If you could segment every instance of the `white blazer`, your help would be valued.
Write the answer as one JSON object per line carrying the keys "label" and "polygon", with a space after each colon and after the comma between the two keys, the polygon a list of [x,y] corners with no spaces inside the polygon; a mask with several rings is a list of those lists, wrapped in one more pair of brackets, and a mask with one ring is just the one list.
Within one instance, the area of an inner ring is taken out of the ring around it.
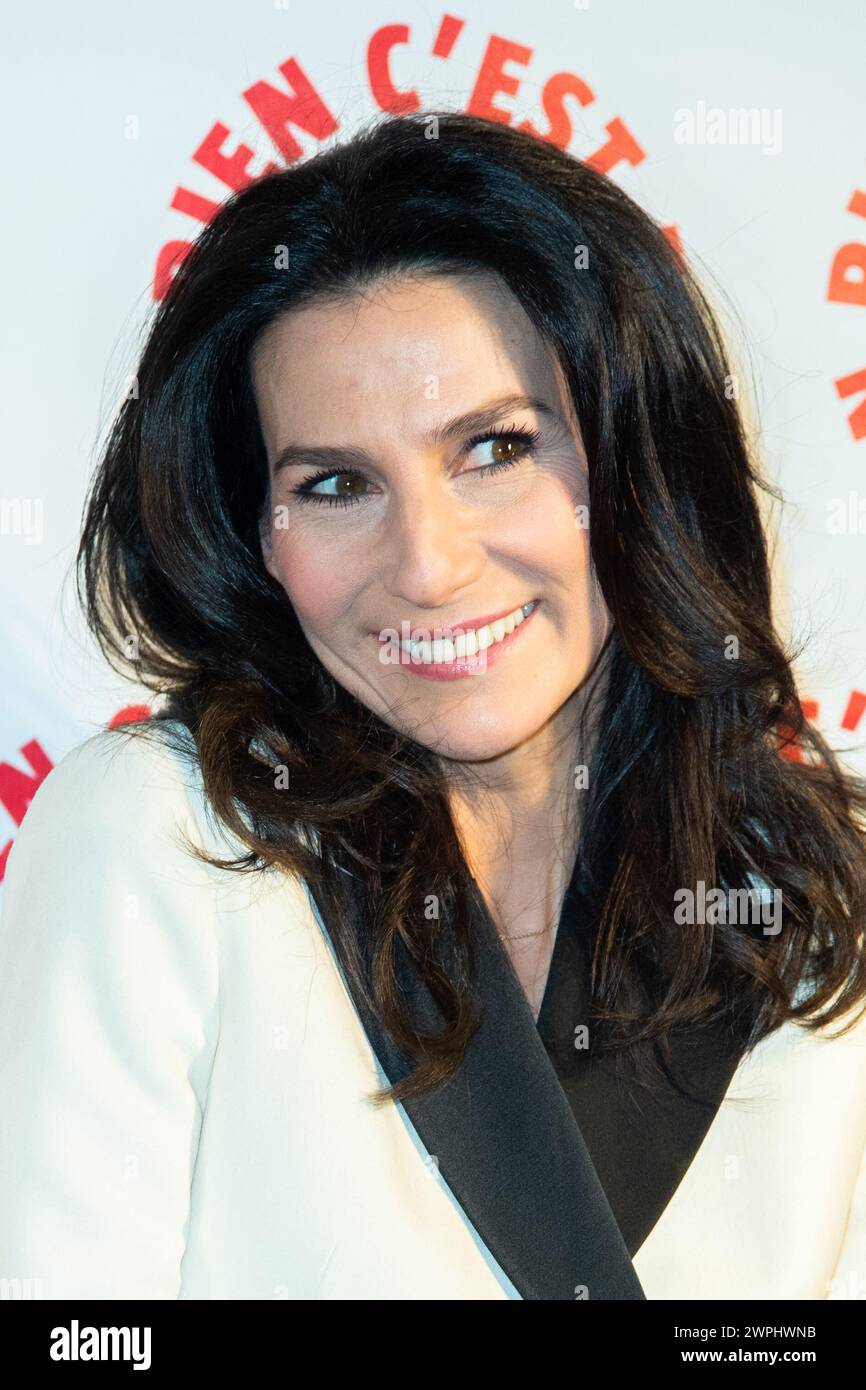
{"label": "white blazer", "polygon": [[[468,1073],[441,1102],[374,1109],[363,1097],[392,1079],[351,996],[318,911],[304,884],[274,869],[252,876],[208,868],[183,851],[180,830],[224,856],[236,848],[213,821],[196,769],[159,741],[105,731],[69,751],[39,786],[9,855],[0,931],[0,1276],[6,1289],[47,1298],[463,1300],[517,1298],[866,1299],[866,1023],[844,1038],[820,1038],[789,1024],[716,1079],[724,1100],[701,1121],[675,1109],[668,1139],[661,1110],[651,1130],[620,1130],[611,1089],[594,1107],[568,1073],[574,1054],[556,1070],[500,943],[486,965],[497,992]],[[550,1040],[557,1027],[553,1003],[545,1020]]]}

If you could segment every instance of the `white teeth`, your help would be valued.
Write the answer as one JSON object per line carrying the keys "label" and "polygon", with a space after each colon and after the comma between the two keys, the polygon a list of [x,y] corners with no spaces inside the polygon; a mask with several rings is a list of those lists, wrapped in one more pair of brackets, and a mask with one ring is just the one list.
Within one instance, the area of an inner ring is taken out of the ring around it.
{"label": "white teeth", "polygon": [[463,657],[474,656],[501,641],[526,619],[536,607],[536,600],[519,607],[508,615],[478,629],[460,633],[451,638],[446,637],[415,641],[403,640],[401,646],[416,664],[428,664],[453,661]]}

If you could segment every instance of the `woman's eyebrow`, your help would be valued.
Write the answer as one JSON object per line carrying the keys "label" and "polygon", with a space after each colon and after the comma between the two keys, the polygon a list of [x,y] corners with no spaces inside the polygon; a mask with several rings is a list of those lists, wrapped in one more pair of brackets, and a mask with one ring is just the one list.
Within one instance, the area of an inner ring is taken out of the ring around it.
{"label": "woman's eyebrow", "polygon": [[[517,393],[507,395],[428,430],[423,437],[425,447],[433,447],[494,428],[504,415],[522,409],[530,409],[545,417],[556,418],[557,412],[542,398]],[[273,463],[273,476],[284,468],[301,464],[322,466],[371,465],[375,460],[366,450],[352,446],[308,446],[289,442],[280,449]]]}

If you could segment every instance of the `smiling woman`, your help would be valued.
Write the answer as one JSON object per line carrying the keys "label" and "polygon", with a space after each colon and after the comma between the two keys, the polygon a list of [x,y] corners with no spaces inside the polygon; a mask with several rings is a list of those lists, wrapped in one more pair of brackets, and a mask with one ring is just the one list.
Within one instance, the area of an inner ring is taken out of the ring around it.
{"label": "smiling woman", "polygon": [[[266,452],[273,461],[262,539],[265,566],[286,592],[310,647],[338,683],[392,727],[453,763],[500,759],[486,774],[487,784],[511,782],[510,804],[531,837],[512,836],[511,853],[532,861],[521,874],[521,891],[543,899],[552,864],[543,840],[545,816],[574,798],[567,759],[540,752],[542,744],[573,730],[578,693],[603,647],[610,620],[591,568],[588,531],[576,522],[589,497],[586,459],[557,360],[517,301],[492,274],[386,277],[361,299],[329,297],[283,315],[261,335],[252,357],[252,378]],[[406,661],[385,661],[370,633],[400,632],[405,624],[409,649]],[[525,608],[534,621],[518,625],[520,644],[514,638],[515,614]],[[446,642],[463,631],[462,660]],[[450,679],[452,694],[429,684]],[[284,443],[290,430],[306,443]]]}
{"label": "smiling woman", "polygon": [[[9,859],[0,947],[2,1186],[0,1272],[39,1272],[46,1297],[596,1299],[851,1297],[866,1269],[865,788],[802,716],[790,657],[774,626],[758,467],[727,385],[732,371],[708,301],[657,225],[611,181],[552,145],[494,122],[451,113],[391,118],[232,197],[203,232],[161,306],[91,487],[79,557],[80,593],[107,659],[168,699],[156,718],[95,736],[68,755],[40,786]],[[735,911],[741,898],[771,891],[773,931]],[[706,887],[698,919],[683,924],[677,903]]]}

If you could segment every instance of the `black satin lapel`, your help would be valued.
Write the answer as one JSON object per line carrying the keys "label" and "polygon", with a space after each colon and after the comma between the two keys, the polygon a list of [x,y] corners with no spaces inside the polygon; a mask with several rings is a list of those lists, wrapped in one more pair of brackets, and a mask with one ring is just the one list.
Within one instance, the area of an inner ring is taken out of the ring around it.
{"label": "black satin lapel", "polygon": [[[593,1026],[589,1011],[589,977],[594,917],[579,884],[573,879],[565,902],[537,1027],[588,1148],[597,1173],[631,1256],[635,1254],[665,1209],[703,1141],[745,1050],[741,1042],[721,1023],[671,1040],[670,1070],[662,1086],[650,1092],[636,1086],[631,1072],[611,1053],[592,1054]],[[580,1050],[575,1043],[575,1028],[588,1024],[589,1048]]]}
{"label": "black satin lapel", "polygon": [[[490,922],[479,915],[479,992],[484,1015],[459,1072],[448,1084],[402,1104],[437,1168],[479,1235],[525,1300],[643,1300],[645,1296],[575,1117],[539,1035],[527,999]],[[392,1084],[410,1072],[410,1064],[346,981],[360,1020],[385,1075]],[[400,971],[418,1026],[437,1032],[442,1026],[427,989],[407,971]]]}

